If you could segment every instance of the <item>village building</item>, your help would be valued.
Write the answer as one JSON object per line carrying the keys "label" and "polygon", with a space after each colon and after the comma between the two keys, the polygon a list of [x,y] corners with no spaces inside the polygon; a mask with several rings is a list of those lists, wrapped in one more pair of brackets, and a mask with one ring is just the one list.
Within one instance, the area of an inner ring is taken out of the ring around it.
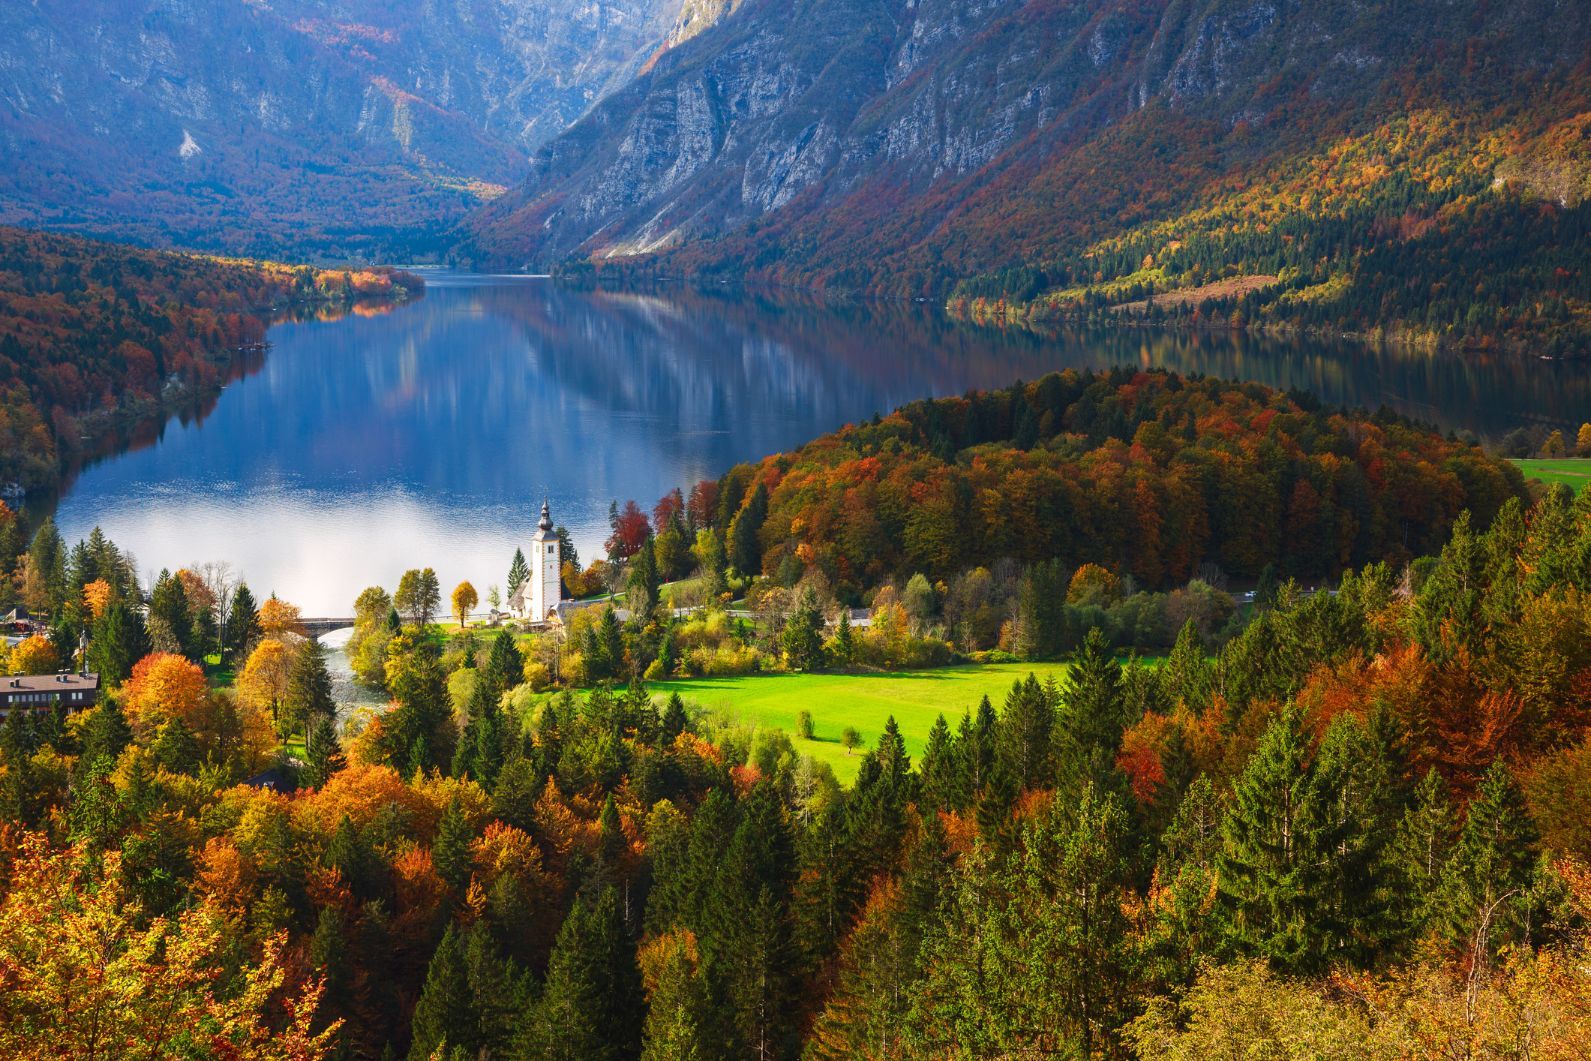
{"label": "village building", "polygon": [[100,677],[96,672],[68,673],[0,678],[0,714],[8,715],[13,710],[45,711],[51,709],[58,699],[69,711],[75,712],[91,707],[99,701]]}

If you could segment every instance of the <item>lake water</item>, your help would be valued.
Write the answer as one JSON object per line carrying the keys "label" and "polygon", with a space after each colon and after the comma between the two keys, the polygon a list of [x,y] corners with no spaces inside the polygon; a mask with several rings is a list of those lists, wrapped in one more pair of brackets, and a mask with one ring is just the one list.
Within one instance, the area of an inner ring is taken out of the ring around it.
{"label": "lake water", "polygon": [[406,567],[434,566],[446,591],[466,577],[481,591],[504,582],[512,551],[532,533],[544,495],[588,562],[602,548],[610,500],[636,498],[648,508],[663,493],[917,398],[1002,386],[1060,368],[1130,363],[1308,389],[1330,402],[1372,408],[1384,404],[1439,426],[1494,437],[1524,423],[1572,427],[1591,414],[1591,371],[1573,366],[1380,350],[1357,345],[1124,329],[1039,335],[960,326],[928,306],[847,303],[668,290],[644,294],[573,291],[543,279],[430,274],[424,298],[387,312],[275,325],[263,366],[231,384],[203,417],[169,423],[151,441],[83,470],[58,502],[57,521],[70,542],[97,525],[136,556],[141,573],[226,559],[261,597],[273,591],[314,615],[348,615],[358,590],[373,583],[393,587]]}

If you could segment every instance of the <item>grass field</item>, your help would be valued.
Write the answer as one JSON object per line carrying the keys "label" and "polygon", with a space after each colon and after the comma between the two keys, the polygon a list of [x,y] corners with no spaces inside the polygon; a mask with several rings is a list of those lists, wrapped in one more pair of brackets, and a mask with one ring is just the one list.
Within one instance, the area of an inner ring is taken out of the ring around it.
{"label": "grass field", "polygon": [[1563,483],[1577,494],[1591,484],[1591,458],[1577,459],[1523,459],[1511,461],[1521,469],[1527,479],[1548,483]]}
{"label": "grass field", "polygon": [[[782,729],[790,733],[798,750],[831,765],[841,782],[850,783],[857,771],[861,750],[849,755],[840,742],[845,727],[858,729],[864,747],[874,746],[888,716],[894,715],[913,759],[919,756],[935,719],[942,712],[953,727],[964,710],[974,709],[985,693],[999,710],[1012,683],[1034,673],[1041,681],[1052,676],[1059,680],[1068,665],[1061,663],[1023,663],[963,666],[901,673],[856,675],[820,674],[754,676],[657,682],[647,686],[652,694],[665,696],[676,691],[686,700],[725,718]],[[804,709],[813,716],[814,741],[795,739],[797,714]]]}

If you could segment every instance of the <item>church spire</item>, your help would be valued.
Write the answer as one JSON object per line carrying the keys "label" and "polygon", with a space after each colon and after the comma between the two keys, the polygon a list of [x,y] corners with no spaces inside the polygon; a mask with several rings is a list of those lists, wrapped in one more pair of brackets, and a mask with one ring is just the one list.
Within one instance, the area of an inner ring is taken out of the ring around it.
{"label": "church spire", "polygon": [[541,509],[540,520],[538,526],[540,531],[550,532],[554,529],[550,516],[549,504],[548,500],[544,498],[544,502]]}

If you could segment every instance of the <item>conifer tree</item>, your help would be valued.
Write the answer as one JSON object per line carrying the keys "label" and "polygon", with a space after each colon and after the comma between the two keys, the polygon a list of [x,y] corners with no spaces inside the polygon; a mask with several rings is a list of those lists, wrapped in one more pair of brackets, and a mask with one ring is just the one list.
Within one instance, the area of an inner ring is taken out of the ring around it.
{"label": "conifer tree", "polygon": [[412,1024],[411,1061],[425,1061],[441,1050],[459,1049],[472,1058],[481,1050],[462,939],[451,923],[447,927],[430,963],[420,998],[415,1008]]}
{"label": "conifer tree", "polygon": [[1441,890],[1454,842],[1456,826],[1446,783],[1432,767],[1415,789],[1413,802],[1399,822],[1393,844],[1394,869],[1397,882],[1398,906],[1411,936],[1419,936],[1441,912]]}
{"label": "conifer tree", "polygon": [[1061,697],[1055,739],[1060,792],[1074,795],[1090,784],[1100,790],[1126,795],[1125,779],[1115,765],[1127,721],[1122,690],[1122,669],[1111,653],[1103,631],[1097,628],[1089,630],[1068,671],[1066,690]]}
{"label": "conifer tree", "polygon": [[333,719],[322,715],[310,726],[306,739],[306,761],[301,780],[308,788],[317,789],[323,787],[345,764],[343,755]]}
{"label": "conifer tree", "polygon": [[822,628],[823,619],[814,592],[809,588],[804,588],[780,635],[780,643],[789,666],[797,672],[811,672],[821,670],[824,663]]}
{"label": "conifer tree", "polygon": [[957,774],[957,750],[944,715],[940,714],[931,727],[920,764],[921,788],[925,810],[948,812],[962,807]]}
{"label": "conifer tree", "polygon": [[1538,835],[1518,786],[1508,768],[1498,761],[1487,771],[1470,806],[1442,882],[1443,928],[1448,939],[1481,959],[1523,932],[1537,855]]}
{"label": "conifer tree", "polygon": [[1019,791],[1049,786],[1053,778],[1056,704],[1049,690],[1039,684],[1031,673],[1026,679],[1013,684],[998,723],[998,753],[1002,768]]}
{"label": "conifer tree", "polygon": [[483,676],[494,700],[523,681],[523,658],[510,631],[504,630],[498,633],[492,644]]}
{"label": "conifer tree", "polygon": [[303,726],[306,735],[319,719],[335,717],[336,707],[324,647],[319,641],[311,639],[301,646],[291,668],[282,707],[283,718],[291,719],[294,727]]}
{"label": "conifer tree", "polygon": [[1232,803],[1223,822],[1223,848],[1218,860],[1218,902],[1228,943],[1241,953],[1264,957],[1280,971],[1299,973],[1318,971],[1326,962],[1342,926],[1336,920],[1330,874],[1328,814],[1307,759],[1308,745],[1295,707],[1287,707],[1270,723],[1234,788]]}
{"label": "conifer tree", "polygon": [[850,667],[855,658],[855,642],[849,607],[845,607],[841,610],[835,633],[825,647],[831,664],[835,669],[843,671]]}
{"label": "conifer tree", "polygon": [[1211,676],[1204,646],[1193,620],[1189,619],[1180,630],[1173,646],[1158,674],[1165,691],[1166,701],[1172,705],[1183,703],[1195,714],[1202,712],[1209,700]]}
{"label": "conifer tree", "polygon": [[260,634],[257,603],[247,585],[240,582],[234,591],[223,632],[224,649],[230,658],[237,661],[246,659],[254,641]]}
{"label": "conifer tree", "polygon": [[702,971],[695,936],[686,929],[665,936],[652,945],[647,971],[648,991],[648,1009],[643,1029],[641,1061],[707,1061],[720,1055],[713,1025],[713,1013],[705,977]]}
{"label": "conifer tree", "polygon": [[176,717],[164,724],[151,748],[151,754],[158,765],[171,773],[192,774],[199,766],[199,748],[193,733],[181,717]]}
{"label": "conifer tree", "polygon": [[659,744],[665,747],[673,746],[675,739],[687,728],[687,719],[682,699],[677,692],[671,692],[660,723]]}
{"label": "conifer tree", "polygon": [[102,686],[117,685],[127,680],[135,664],[150,652],[150,645],[142,616],[135,610],[117,600],[110,604],[94,624],[89,647],[89,666],[101,675]]}
{"label": "conifer tree", "polygon": [[769,505],[768,493],[765,485],[759,481],[746,505],[734,516],[729,525],[727,534],[729,561],[735,571],[744,578],[762,574],[762,552],[760,533],[767,516]]}
{"label": "conifer tree", "polygon": [[439,821],[436,839],[432,848],[432,858],[438,875],[453,891],[456,897],[462,897],[469,884],[472,873],[472,842],[474,837],[459,798],[455,796],[449,803]]}
{"label": "conifer tree", "polygon": [[113,698],[108,697],[86,718],[81,730],[83,749],[81,764],[88,765],[102,758],[113,762],[132,741],[132,731],[118,702]]}
{"label": "conifer tree", "polygon": [[611,888],[593,896],[580,896],[566,917],[554,945],[540,1002],[526,1011],[517,1039],[518,1054],[550,1061],[618,1061],[638,1054],[644,1004],[634,946],[624,927],[619,901]]}

